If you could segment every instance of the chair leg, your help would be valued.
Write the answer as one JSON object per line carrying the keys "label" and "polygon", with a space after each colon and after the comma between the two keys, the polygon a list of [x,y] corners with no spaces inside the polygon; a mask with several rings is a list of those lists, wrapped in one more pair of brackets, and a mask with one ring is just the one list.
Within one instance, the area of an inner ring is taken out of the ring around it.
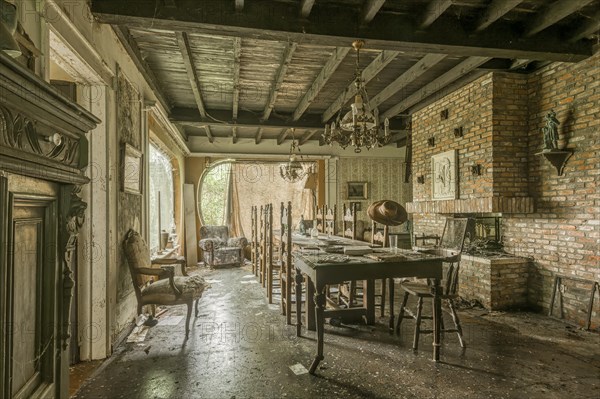
{"label": "chair leg", "polygon": [[198,317],[199,316],[199,312],[198,307],[199,299],[200,298],[196,299],[195,304],[195,317]]}
{"label": "chair leg", "polygon": [[418,349],[419,338],[420,334],[420,328],[422,312],[423,303],[423,299],[424,298],[420,297],[418,298],[417,311],[414,338],[413,345],[413,349],[416,350]]}
{"label": "chair leg", "polygon": [[271,267],[267,267],[267,289],[268,303],[271,304],[273,303],[273,270],[272,265]]}
{"label": "chair leg", "polygon": [[143,307],[141,303],[138,303],[137,308],[137,315],[141,315],[143,310]]}
{"label": "chair leg", "polygon": [[395,327],[395,332],[397,335],[400,334],[400,328],[402,321],[404,317],[405,309],[409,295],[409,293],[405,291],[402,303],[400,307],[400,310],[396,326]]}
{"label": "chair leg", "polygon": [[462,331],[459,318],[457,314],[452,300],[449,300],[448,302],[450,310],[451,310],[451,315],[454,322],[456,328],[459,341],[462,348],[466,348],[466,345],[463,338]]}
{"label": "chair leg", "polygon": [[348,306],[349,308],[353,307],[354,303],[356,287],[356,282],[357,281],[354,280],[350,281],[349,290]]}
{"label": "chair leg", "polygon": [[189,336],[189,327],[192,310],[192,301],[190,301],[187,303],[187,307],[186,326],[186,340]]}
{"label": "chair leg", "polygon": [[386,293],[386,279],[382,279],[381,282],[382,285],[381,290],[381,317],[384,317],[385,313]]}

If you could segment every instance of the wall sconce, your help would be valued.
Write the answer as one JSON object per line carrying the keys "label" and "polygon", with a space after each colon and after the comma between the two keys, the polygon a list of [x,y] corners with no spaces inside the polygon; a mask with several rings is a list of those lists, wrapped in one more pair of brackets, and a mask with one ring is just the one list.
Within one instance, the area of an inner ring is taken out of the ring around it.
{"label": "wall sconce", "polygon": [[482,169],[480,164],[473,164],[475,165],[471,165],[471,174],[474,176],[481,176],[482,172]]}
{"label": "wall sconce", "polygon": [[449,112],[448,109],[445,109],[440,112],[441,121],[442,120],[447,120],[449,116]]}
{"label": "wall sconce", "polygon": [[463,137],[463,127],[461,126],[462,127],[454,128],[454,137],[457,138]]}
{"label": "wall sconce", "polygon": [[435,137],[431,137],[427,139],[427,142],[430,147],[434,147],[435,145]]}
{"label": "wall sconce", "polygon": [[417,175],[417,182],[420,184],[424,184],[425,182],[425,177],[423,175],[419,175],[418,177]]}

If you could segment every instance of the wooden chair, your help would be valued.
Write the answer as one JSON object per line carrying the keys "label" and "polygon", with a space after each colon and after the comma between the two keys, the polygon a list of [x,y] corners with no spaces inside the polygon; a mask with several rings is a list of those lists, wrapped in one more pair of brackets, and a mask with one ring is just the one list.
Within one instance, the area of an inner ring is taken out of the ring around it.
{"label": "wooden chair", "polygon": [[312,227],[316,227],[319,232],[319,233],[323,233],[325,230],[325,206],[321,207],[317,207],[316,210],[315,221],[316,225]]}
{"label": "wooden chair", "polygon": [[286,323],[291,326],[292,302],[292,288],[294,284],[294,280],[292,258],[292,206],[290,200],[286,207],[282,201],[281,206],[280,221],[281,225],[280,232],[280,245],[279,249],[280,265],[281,308],[282,314],[286,316]]}
{"label": "wooden chair", "polygon": [[328,235],[336,235],[337,211],[337,205],[333,205],[333,207],[329,207],[325,204],[323,208],[324,220],[324,228],[323,232]]}
{"label": "wooden chair", "polygon": [[[372,221],[371,242],[372,245],[379,245],[383,248],[388,247],[389,241],[388,242],[389,232],[389,226],[383,225],[383,230],[380,230],[377,226],[379,225],[374,221]],[[387,285],[387,279],[381,279],[381,293],[374,296],[376,297],[380,297],[380,301],[378,305],[374,305],[380,307],[381,317],[384,317],[385,309]]]}
{"label": "wooden chair", "polygon": [[257,206],[252,206],[251,209],[251,254],[252,272],[257,276],[259,265],[259,246],[260,244],[258,231],[258,215]]}
{"label": "wooden chair", "polygon": [[273,288],[274,290],[273,282],[276,277],[275,274],[279,269],[273,257],[274,250],[273,239],[273,208],[272,204],[268,204],[265,206],[264,225],[264,255],[263,259],[264,267],[264,274],[263,287],[266,286],[267,292],[268,303],[273,304]]}
{"label": "wooden chair", "polygon": [[[186,330],[186,339],[189,335],[189,327],[193,303],[195,302],[195,317],[198,317],[198,302],[204,290],[210,286],[200,276],[174,276],[174,266],[162,266],[158,268],[151,267],[149,249],[139,233],[131,229],[127,233],[123,243],[123,248],[129,268],[137,301],[137,313],[142,315],[142,309],[144,305],[163,305],[167,306],[183,304],[187,305]],[[151,276],[150,280],[143,276]],[[151,311],[154,313],[154,306]],[[157,277],[157,281],[152,280]]]}
{"label": "wooden chair", "polygon": [[348,208],[344,203],[343,208],[343,236],[355,240],[357,239],[357,218],[356,203],[352,203]]}
{"label": "wooden chair", "polygon": [[[457,333],[461,347],[466,347],[463,337],[459,318],[454,306],[454,300],[458,297],[457,292],[461,255],[470,220],[466,218],[447,218],[441,238],[439,247],[425,252],[444,256],[444,262],[449,264],[445,278],[444,289],[441,299],[446,301],[455,326],[455,329],[445,329],[442,319],[442,333],[453,332]],[[432,333],[433,329],[421,329],[421,320],[426,319],[432,319],[432,316],[422,316],[423,298],[433,298],[430,283],[404,282],[400,285],[404,291],[404,295],[395,329],[396,333],[400,332],[401,321],[405,318],[413,318],[415,322],[413,345],[414,350],[418,349],[419,337],[421,333]],[[409,295],[418,297],[416,314],[412,313],[406,306]],[[392,292],[389,299],[392,300]]]}

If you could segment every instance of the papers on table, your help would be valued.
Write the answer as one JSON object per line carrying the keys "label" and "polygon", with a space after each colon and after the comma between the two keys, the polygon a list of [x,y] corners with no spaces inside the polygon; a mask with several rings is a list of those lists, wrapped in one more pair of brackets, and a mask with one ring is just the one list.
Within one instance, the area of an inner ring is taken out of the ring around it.
{"label": "papers on table", "polygon": [[346,246],[348,247],[344,247],[344,254],[349,255],[363,255],[368,254],[373,252],[372,248],[368,246]]}

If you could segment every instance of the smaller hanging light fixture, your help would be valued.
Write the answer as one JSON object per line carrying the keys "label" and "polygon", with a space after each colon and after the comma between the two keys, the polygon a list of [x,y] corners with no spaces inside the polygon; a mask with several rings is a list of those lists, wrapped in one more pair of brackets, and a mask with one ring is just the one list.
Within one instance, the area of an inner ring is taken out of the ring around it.
{"label": "smaller hanging light fixture", "polygon": [[290,148],[289,162],[280,165],[280,176],[285,180],[292,183],[297,182],[306,176],[307,172],[304,168],[302,164],[297,158],[299,154],[300,150],[294,137],[294,129],[292,129],[292,142]]}

